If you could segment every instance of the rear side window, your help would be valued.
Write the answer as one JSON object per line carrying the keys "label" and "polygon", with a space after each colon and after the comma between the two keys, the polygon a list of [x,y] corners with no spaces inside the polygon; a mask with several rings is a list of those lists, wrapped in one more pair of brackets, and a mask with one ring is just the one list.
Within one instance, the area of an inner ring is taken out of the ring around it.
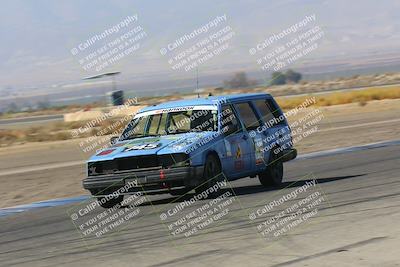
{"label": "rear side window", "polygon": [[275,118],[279,118],[282,114],[283,115],[281,110],[279,106],[277,106],[277,104],[270,99],[267,99],[266,102],[273,114]]}
{"label": "rear side window", "polygon": [[284,123],[284,120],[282,120],[281,113],[280,109],[270,100],[268,99],[261,99],[253,102],[256,107],[260,113],[264,122],[271,126],[279,125]]}
{"label": "rear side window", "polygon": [[267,103],[265,99],[262,99],[254,101],[254,104],[260,113],[264,122],[267,122],[273,119],[274,118],[273,111]]}
{"label": "rear side window", "polygon": [[236,109],[239,111],[240,115],[241,118],[244,125],[247,130],[251,130],[255,129],[260,126],[260,124],[256,114],[255,113],[253,109],[250,105],[250,103],[246,102],[247,103],[243,103],[235,104]]}

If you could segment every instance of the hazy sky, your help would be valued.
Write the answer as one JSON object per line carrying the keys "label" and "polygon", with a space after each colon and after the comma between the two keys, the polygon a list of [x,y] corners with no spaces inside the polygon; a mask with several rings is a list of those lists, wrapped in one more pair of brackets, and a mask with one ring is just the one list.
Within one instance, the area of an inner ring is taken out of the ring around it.
{"label": "hazy sky", "polygon": [[186,33],[190,32],[218,16],[226,14],[227,18],[226,24],[234,30],[235,34],[230,44],[230,48],[221,55],[210,60],[200,67],[210,72],[220,72],[230,68],[240,67],[252,69],[258,68],[253,58],[249,55],[248,50],[271,34],[278,32],[312,14],[316,14],[316,24],[323,28],[325,35],[318,50],[309,55],[313,58],[332,56],[345,56],[373,52],[378,53],[400,48],[400,0],[369,0],[335,0],[317,1],[307,0],[292,1],[286,0],[267,1],[241,0],[207,0],[197,1],[185,0],[153,1],[149,0],[143,1],[122,0],[118,1],[100,0],[93,1],[61,0],[4,0],[0,9],[0,34],[1,38],[0,61],[0,89],[8,86],[19,87],[51,85],[61,83],[78,82],[83,77],[96,74],[96,71],[85,71],[79,63],[79,56],[73,56],[70,50],[94,35],[100,33],[118,23],[128,16],[138,15],[138,20],[135,25],[140,25],[146,33],[146,37],[140,42],[140,48],[103,71],[123,70],[125,78],[136,79],[158,75],[174,78],[184,77],[188,72],[171,70],[166,58],[159,53],[160,49]]}

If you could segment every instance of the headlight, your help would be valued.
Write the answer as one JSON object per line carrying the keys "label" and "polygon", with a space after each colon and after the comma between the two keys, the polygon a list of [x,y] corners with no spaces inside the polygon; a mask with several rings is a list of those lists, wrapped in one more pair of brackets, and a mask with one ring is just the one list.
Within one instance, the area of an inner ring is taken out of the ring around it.
{"label": "headlight", "polygon": [[171,145],[171,149],[175,151],[178,151],[183,149],[187,147],[192,144],[196,143],[202,137],[200,136],[194,136],[196,137],[191,137],[179,140],[173,144]]}

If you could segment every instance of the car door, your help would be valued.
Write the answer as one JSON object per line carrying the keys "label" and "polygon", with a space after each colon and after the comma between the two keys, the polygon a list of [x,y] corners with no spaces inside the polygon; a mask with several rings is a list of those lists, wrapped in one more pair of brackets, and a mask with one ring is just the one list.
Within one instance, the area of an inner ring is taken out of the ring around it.
{"label": "car door", "polygon": [[250,169],[249,167],[250,174],[256,173],[259,168],[259,165],[264,165],[262,147],[262,139],[256,130],[261,126],[261,121],[259,116],[254,107],[250,101],[234,103],[235,110],[237,111],[247,137],[246,141],[250,155],[248,157],[250,160]]}
{"label": "car door", "polygon": [[[252,170],[252,152],[251,147],[249,144],[249,138],[248,133],[244,130],[235,110],[232,106],[228,104],[221,107],[221,126],[224,136],[223,143],[224,141],[225,151],[224,156],[221,160],[224,173],[227,175],[229,179],[233,179],[243,177],[249,174]],[[224,130],[229,128],[231,130]]]}
{"label": "car door", "polygon": [[262,138],[263,152],[265,165],[267,165],[269,161],[271,154],[270,152],[277,146],[283,146],[287,142],[291,142],[290,133],[290,129],[287,127],[286,120],[281,111],[273,102],[271,99],[262,98],[262,99],[253,100],[252,102],[262,120],[262,125],[253,135],[257,136]]}
{"label": "car door", "polygon": [[248,102],[239,103],[234,106],[238,111],[241,119],[243,123],[244,127],[248,134],[249,138],[248,142],[251,147],[251,151],[252,155],[251,157],[252,173],[258,173],[263,170],[264,170],[266,165],[265,148],[263,141],[263,135],[259,130],[263,124],[262,119],[255,107],[251,101],[246,101]]}

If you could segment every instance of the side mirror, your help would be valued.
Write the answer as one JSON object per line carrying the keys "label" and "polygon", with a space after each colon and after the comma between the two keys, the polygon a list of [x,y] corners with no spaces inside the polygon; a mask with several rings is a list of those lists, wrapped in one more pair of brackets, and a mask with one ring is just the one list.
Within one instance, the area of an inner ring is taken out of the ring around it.
{"label": "side mirror", "polygon": [[120,136],[114,136],[110,138],[110,144],[113,145],[118,141],[119,137]]}

